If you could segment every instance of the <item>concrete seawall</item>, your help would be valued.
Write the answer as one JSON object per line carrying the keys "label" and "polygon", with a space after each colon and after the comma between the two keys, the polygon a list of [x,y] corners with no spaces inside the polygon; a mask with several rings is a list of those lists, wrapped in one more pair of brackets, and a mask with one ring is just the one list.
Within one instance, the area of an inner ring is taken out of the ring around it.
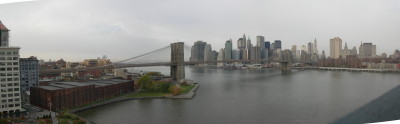
{"label": "concrete seawall", "polygon": [[109,100],[105,101],[90,105],[82,107],[76,108],[77,109],[72,109],[71,112],[75,113],[80,112],[91,109],[99,107],[110,104],[120,102],[131,100],[151,99],[163,99],[167,98],[176,99],[190,99],[194,97],[196,93],[196,91],[199,87],[199,85],[196,85],[193,89],[186,94],[183,94],[175,96],[169,96],[151,97],[142,97],[134,98],[123,96],[119,97]]}

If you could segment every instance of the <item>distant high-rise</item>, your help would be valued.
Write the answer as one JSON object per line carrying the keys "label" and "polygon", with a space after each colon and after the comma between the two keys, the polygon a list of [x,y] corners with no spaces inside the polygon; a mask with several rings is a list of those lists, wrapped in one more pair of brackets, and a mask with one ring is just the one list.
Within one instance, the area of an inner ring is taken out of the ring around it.
{"label": "distant high-rise", "polygon": [[313,52],[314,54],[318,54],[318,49],[316,37],[314,41]]}
{"label": "distant high-rise", "polygon": [[359,48],[360,50],[359,49],[359,54],[360,58],[372,58],[376,57],[376,45],[374,45],[371,43],[362,43]]}
{"label": "distant high-rise", "polygon": [[196,41],[192,47],[191,52],[191,56],[190,61],[202,61],[206,60],[204,58],[204,54],[205,48],[207,43],[202,41],[197,41],[197,43]]}
{"label": "distant high-rise", "polygon": [[242,50],[242,49],[246,48],[246,40],[245,38],[244,40],[245,36],[244,34],[243,38],[239,38],[237,41],[237,48]]}
{"label": "distant high-rise", "polygon": [[307,49],[307,53],[309,53],[311,55],[314,51],[313,52],[313,47],[314,45],[310,42],[309,41]]}
{"label": "distant high-rise", "polygon": [[257,45],[255,45],[261,47],[261,49],[264,49],[265,47],[265,40],[263,36],[257,36]]}
{"label": "distant high-rise", "polygon": [[232,58],[232,40],[230,39],[231,40],[227,40],[225,44],[225,50],[224,48],[225,52],[224,50],[225,54],[225,60],[231,60]]}
{"label": "distant high-rise", "polygon": [[342,41],[339,37],[335,37],[335,38],[330,39],[330,57],[335,59],[340,57],[342,48]]}
{"label": "distant high-rise", "polygon": [[211,44],[206,44],[204,52],[204,61],[208,61],[212,60],[213,56],[212,55],[212,49]]}
{"label": "distant high-rise", "polygon": [[0,20],[0,47],[9,46],[9,32],[10,30],[5,27]]}
{"label": "distant high-rise", "polygon": [[282,49],[282,41],[280,40],[275,40],[275,49]]}
{"label": "distant high-rise", "polygon": [[270,48],[271,50],[271,45],[269,41],[265,41],[264,44],[265,44],[265,48],[269,50]]}

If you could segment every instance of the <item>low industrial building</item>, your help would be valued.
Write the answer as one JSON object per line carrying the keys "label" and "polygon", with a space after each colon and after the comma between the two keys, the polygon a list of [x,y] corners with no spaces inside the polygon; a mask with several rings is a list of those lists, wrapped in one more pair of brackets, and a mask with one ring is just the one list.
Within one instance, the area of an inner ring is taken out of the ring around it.
{"label": "low industrial building", "polygon": [[134,91],[134,81],[128,80],[111,79],[111,80],[92,81],[82,82],[54,82],[47,85],[35,87],[31,87],[30,98],[31,105],[35,105],[48,110],[52,109],[53,110],[60,110],[72,107],[91,103],[96,101],[105,99],[121,95],[127,93]]}

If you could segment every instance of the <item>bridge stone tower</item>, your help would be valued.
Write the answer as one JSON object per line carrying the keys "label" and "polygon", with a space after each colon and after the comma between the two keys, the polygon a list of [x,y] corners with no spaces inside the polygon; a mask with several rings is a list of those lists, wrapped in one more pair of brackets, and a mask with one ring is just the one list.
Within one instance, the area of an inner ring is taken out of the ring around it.
{"label": "bridge stone tower", "polygon": [[282,71],[287,71],[285,72],[290,71],[291,71],[292,54],[293,53],[289,50],[284,50],[283,52],[281,61]]}
{"label": "bridge stone tower", "polygon": [[170,73],[171,77],[177,80],[178,81],[182,80],[180,79],[185,79],[185,72],[184,55],[184,43],[182,42],[178,42],[176,43],[172,43],[171,46],[171,60],[172,66],[170,68]]}

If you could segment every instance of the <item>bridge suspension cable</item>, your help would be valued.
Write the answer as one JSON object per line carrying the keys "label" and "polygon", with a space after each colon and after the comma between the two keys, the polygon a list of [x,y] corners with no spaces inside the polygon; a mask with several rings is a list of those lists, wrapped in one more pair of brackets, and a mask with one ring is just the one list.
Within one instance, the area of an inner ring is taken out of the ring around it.
{"label": "bridge suspension cable", "polygon": [[147,55],[152,54],[156,52],[161,51],[165,49],[170,47],[170,45],[163,47],[159,49],[146,53],[141,55],[130,58],[120,61],[113,63],[116,64],[120,64],[120,63],[135,59],[142,57]]}

